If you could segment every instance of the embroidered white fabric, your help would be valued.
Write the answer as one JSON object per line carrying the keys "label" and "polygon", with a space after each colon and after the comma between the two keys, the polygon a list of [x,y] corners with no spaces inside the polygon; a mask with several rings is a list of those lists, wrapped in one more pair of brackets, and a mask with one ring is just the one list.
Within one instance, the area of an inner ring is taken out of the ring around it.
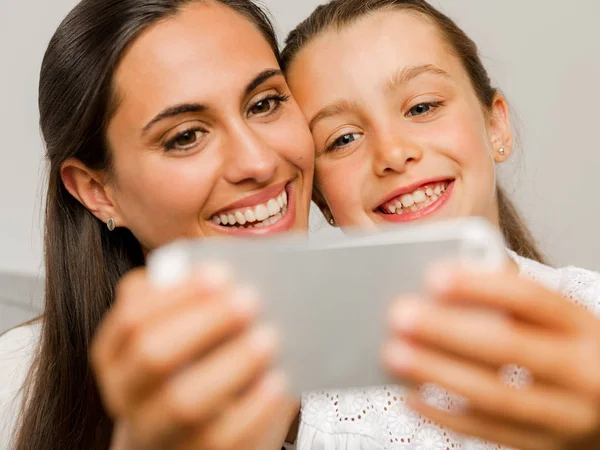
{"label": "embroidered white fabric", "polygon": [[[395,449],[424,450],[488,450],[507,449],[499,445],[459,435],[438,425],[414,412],[405,403],[405,389],[394,385],[341,391],[314,392],[303,396],[300,430],[296,444],[296,450],[391,450]],[[511,252],[511,256],[519,265],[521,275],[537,281],[552,290],[559,291],[570,301],[600,316],[600,274],[573,267],[555,269],[518,256]],[[460,406],[460,398],[436,386],[424,386],[422,395],[429,403],[439,408],[450,410]],[[508,365],[502,374],[508,384],[516,388],[525,386],[532,381],[526,369]]]}

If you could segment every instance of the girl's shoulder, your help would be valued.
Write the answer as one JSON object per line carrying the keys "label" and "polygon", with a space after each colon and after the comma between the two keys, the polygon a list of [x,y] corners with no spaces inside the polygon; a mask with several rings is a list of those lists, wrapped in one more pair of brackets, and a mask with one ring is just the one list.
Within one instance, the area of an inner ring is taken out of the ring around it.
{"label": "girl's shoulder", "polygon": [[517,255],[513,252],[509,252],[511,256],[519,266],[521,275],[541,283],[548,288],[559,292],[566,298],[578,305],[594,313],[595,315],[600,316],[600,273],[593,271],[573,266],[568,266],[560,268],[554,268],[526,258]]}

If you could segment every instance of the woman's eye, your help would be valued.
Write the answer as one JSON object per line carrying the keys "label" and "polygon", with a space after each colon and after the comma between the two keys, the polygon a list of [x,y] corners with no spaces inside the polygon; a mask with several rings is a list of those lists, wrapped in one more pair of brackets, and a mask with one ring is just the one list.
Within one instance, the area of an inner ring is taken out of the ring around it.
{"label": "woman's eye", "polygon": [[176,144],[183,147],[183,146],[187,146],[194,143],[197,139],[197,135],[196,132],[185,132],[177,137],[175,141]]}
{"label": "woman's eye", "polygon": [[168,142],[166,146],[166,150],[187,150],[195,146],[195,145],[204,133],[202,130],[197,129],[193,130],[188,130],[183,132],[179,134]]}
{"label": "woman's eye", "polygon": [[430,112],[441,105],[434,103],[421,103],[411,108],[407,114],[407,116],[418,116],[426,114]]}
{"label": "woman's eye", "polygon": [[260,101],[253,106],[250,110],[251,113],[257,115],[268,113],[272,108],[272,104],[273,100],[262,100],[264,101]]}
{"label": "woman's eye", "polygon": [[252,105],[249,110],[249,115],[255,115],[262,116],[271,114],[276,111],[280,107],[282,103],[289,100],[289,96],[273,95],[257,102]]}
{"label": "woman's eye", "polygon": [[342,148],[350,144],[360,138],[361,135],[358,133],[349,133],[342,136],[335,140],[331,146],[327,149],[329,151],[337,149]]}

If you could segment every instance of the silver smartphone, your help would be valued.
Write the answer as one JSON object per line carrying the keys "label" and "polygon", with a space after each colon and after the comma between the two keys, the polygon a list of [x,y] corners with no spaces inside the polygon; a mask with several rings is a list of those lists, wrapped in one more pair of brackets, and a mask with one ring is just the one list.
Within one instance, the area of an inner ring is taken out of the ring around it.
{"label": "silver smartphone", "polygon": [[286,373],[294,392],[379,385],[391,382],[381,366],[381,350],[387,333],[386,315],[390,302],[403,294],[420,292],[424,272],[434,263],[444,261],[475,264],[483,270],[497,270],[505,264],[506,252],[503,240],[497,229],[483,219],[469,218],[456,220],[401,226],[370,232],[354,231],[338,237],[308,239],[304,236],[286,236],[262,239],[217,239],[180,241],[154,251],[148,258],[149,279],[158,286],[167,286],[189,275],[195,266],[208,261],[226,262],[233,267],[238,282],[258,288],[263,304],[263,319],[274,324],[280,331],[282,343],[279,363]]}

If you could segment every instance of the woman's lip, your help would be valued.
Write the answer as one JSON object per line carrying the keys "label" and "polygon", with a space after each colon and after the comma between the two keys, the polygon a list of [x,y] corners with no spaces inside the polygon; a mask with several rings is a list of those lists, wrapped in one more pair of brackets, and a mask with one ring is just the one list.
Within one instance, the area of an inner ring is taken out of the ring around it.
{"label": "woman's lip", "polygon": [[439,196],[438,200],[422,209],[414,212],[406,212],[402,214],[386,214],[377,210],[376,214],[384,220],[391,222],[398,223],[410,222],[423,219],[434,214],[446,204],[450,198],[455,184],[455,180],[450,182],[450,183],[444,193]]}
{"label": "woman's lip", "polygon": [[294,195],[296,191],[295,184],[294,182],[289,182],[285,187],[288,199],[288,203],[286,212],[279,221],[271,225],[259,228],[253,227],[243,228],[238,228],[219,225],[210,220],[208,222],[210,226],[218,230],[218,232],[229,235],[242,237],[247,236],[262,236],[289,231],[295,225],[297,201]]}
{"label": "woman's lip", "polygon": [[217,216],[230,213],[230,212],[244,208],[250,208],[255,207],[277,197],[292,181],[289,180],[270,186],[258,193],[246,197],[230,204],[212,216]]}

